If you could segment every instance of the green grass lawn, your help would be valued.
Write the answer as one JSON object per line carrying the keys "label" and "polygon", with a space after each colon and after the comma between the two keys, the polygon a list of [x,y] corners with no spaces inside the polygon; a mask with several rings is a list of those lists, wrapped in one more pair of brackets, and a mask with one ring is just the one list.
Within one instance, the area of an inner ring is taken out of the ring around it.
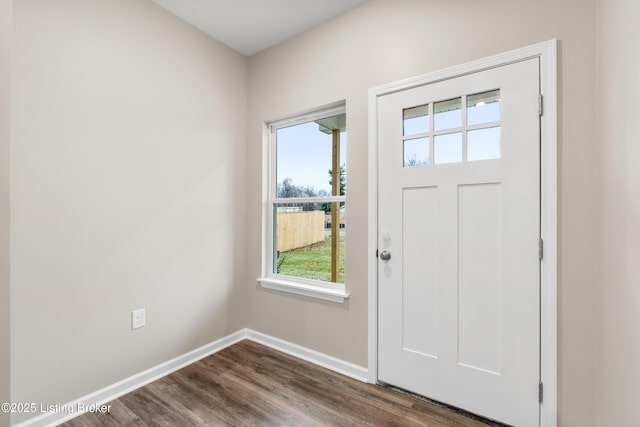
{"label": "green grass lawn", "polygon": [[[327,238],[323,241],[309,246],[279,253],[278,262],[278,272],[282,274],[311,279],[326,281],[331,281],[331,239]],[[344,261],[345,245],[344,238],[340,238],[340,254],[339,258],[340,262],[339,283],[344,283]]]}

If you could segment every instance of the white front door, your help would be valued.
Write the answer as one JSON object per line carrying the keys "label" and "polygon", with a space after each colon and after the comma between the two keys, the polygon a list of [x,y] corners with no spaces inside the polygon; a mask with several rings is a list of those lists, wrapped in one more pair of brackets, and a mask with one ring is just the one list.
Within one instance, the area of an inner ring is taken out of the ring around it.
{"label": "white front door", "polygon": [[495,420],[522,427],[539,425],[540,331],[540,175],[539,58],[535,58],[381,96],[378,101],[379,169],[378,352],[378,380]]}

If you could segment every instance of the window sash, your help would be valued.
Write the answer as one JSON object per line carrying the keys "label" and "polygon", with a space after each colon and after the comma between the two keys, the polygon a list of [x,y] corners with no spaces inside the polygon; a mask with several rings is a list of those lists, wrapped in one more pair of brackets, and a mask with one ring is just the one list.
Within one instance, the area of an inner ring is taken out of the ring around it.
{"label": "window sash", "polygon": [[343,114],[346,114],[346,108],[344,104],[339,105],[307,113],[303,113],[296,116],[270,122],[268,123],[272,136],[270,146],[275,140],[275,132],[279,129],[297,125],[330,117]]}
{"label": "window sash", "polygon": [[291,198],[275,198],[268,201],[272,204],[281,204],[308,203],[325,203],[342,202],[346,202],[346,196],[325,196],[323,197],[313,197]]}
{"label": "window sash", "polygon": [[[274,272],[273,266],[275,254],[275,227],[274,208],[275,204],[300,203],[342,203],[346,204],[346,196],[305,197],[293,198],[277,198],[277,131],[280,129],[314,121],[346,113],[346,106],[342,104],[288,118],[267,123],[268,135],[267,147],[268,153],[268,173],[266,209],[266,242],[263,278],[259,279],[262,284],[287,283],[286,288],[295,288],[296,284],[300,284],[300,288],[306,292],[310,286],[318,289],[316,297],[322,298],[323,290],[332,293],[337,293],[341,295],[339,302],[348,297],[345,285],[341,283],[309,279],[301,277],[284,275]],[[278,289],[287,291],[287,289]]]}

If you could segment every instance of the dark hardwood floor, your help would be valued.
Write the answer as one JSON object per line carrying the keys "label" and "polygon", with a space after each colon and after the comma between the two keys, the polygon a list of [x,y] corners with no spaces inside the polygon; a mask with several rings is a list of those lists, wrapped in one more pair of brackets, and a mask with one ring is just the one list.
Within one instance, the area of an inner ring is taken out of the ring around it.
{"label": "dark hardwood floor", "polygon": [[417,398],[383,387],[360,382],[253,342],[245,340],[111,402],[111,411],[105,414],[87,413],[62,425],[67,427],[96,426],[336,426],[446,426],[467,427],[491,425]]}

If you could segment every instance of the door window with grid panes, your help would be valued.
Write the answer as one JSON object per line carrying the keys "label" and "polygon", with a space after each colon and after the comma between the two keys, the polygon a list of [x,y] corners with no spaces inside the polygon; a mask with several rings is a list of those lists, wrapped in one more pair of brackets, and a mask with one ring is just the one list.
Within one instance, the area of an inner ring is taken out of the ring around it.
{"label": "door window with grid panes", "polygon": [[403,109],[403,124],[404,166],[409,167],[494,159],[500,158],[500,89],[483,92]]}

